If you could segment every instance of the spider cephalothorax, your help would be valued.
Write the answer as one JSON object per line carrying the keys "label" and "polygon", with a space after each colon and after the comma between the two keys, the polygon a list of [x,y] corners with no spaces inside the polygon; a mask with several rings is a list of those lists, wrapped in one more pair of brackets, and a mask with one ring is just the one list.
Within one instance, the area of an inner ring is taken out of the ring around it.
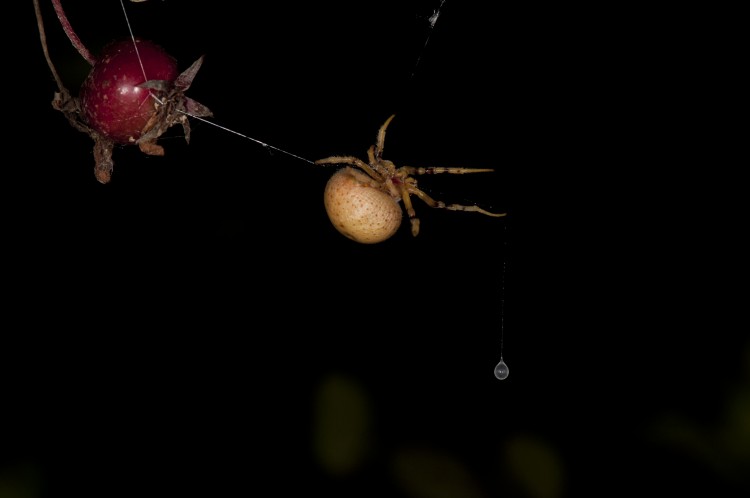
{"label": "spider cephalothorax", "polygon": [[379,129],[376,144],[368,148],[368,163],[352,156],[334,156],[315,161],[316,164],[343,164],[348,166],[336,172],[327,183],[324,196],[325,207],[328,215],[337,230],[350,239],[363,243],[376,243],[390,238],[398,229],[402,220],[401,200],[409,217],[412,235],[418,236],[420,225],[410,198],[413,194],[431,207],[459,211],[472,211],[495,217],[502,217],[507,213],[492,213],[473,205],[448,204],[433,199],[417,186],[417,180],[411,175],[437,174],[441,173],[462,174],[495,171],[490,169],[435,167],[424,168],[405,166],[397,168],[392,161],[382,158],[386,129],[395,115],[391,115]]}

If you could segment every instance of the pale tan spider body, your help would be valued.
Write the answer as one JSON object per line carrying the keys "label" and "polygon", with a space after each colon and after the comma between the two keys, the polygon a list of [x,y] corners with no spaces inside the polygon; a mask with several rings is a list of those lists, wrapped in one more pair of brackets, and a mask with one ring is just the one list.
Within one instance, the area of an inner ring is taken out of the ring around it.
{"label": "pale tan spider body", "polygon": [[348,238],[361,243],[376,243],[390,238],[399,228],[403,214],[398,202],[402,202],[410,220],[412,236],[418,236],[420,224],[411,201],[411,195],[415,195],[431,207],[459,211],[472,211],[495,217],[502,217],[507,213],[492,213],[475,206],[448,204],[435,200],[417,187],[417,180],[411,175],[436,174],[443,173],[460,174],[495,171],[491,169],[449,168],[434,167],[424,168],[405,166],[397,168],[393,162],[382,158],[386,129],[395,115],[391,115],[379,129],[376,144],[368,148],[368,164],[353,156],[333,156],[315,161],[315,164],[344,164],[348,166],[335,173],[327,183],[324,195],[324,203],[328,215],[337,230]]}
{"label": "pale tan spider body", "polygon": [[403,214],[397,195],[383,190],[383,185],[380,185],[360,171],[347,166],[334,174],[327,183],[324,196],[325,209],[330,219],[338,231],[350,239],[363,243],[376,243],[385,240],[395,234],[400,225]]}

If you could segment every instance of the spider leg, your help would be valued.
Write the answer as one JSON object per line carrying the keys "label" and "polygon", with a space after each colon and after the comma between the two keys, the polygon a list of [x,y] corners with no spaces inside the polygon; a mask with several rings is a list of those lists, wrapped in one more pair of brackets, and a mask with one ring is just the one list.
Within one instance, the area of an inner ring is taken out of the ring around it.
{"label": "spider leg", "polygon": [[386,160],[376,156],[376,151],[375,146],[369,146],[368,152],[369,166],[381,174],[383,179],[395,176],[397,175],[397,170],[392,161]]}
{"label": "spider leg", "polygon": [[506,216],[507,213],[493,213],[485,210],[475,205],[470,206],[455,204],[446,204],[442,201],[438,201],[432,198],[414,185],[406,185],[406,188],[410,194],[414,194],[429,206],[433,208],[448,209],[446,210],[459,211],[476,212],[493,217],[501,217]]}
{"label": "spider leg", "polygon": [[357,158],[352,156],[333,156],[326,158],[314,161],[315,164],[345,164],[355,166],[361,169],[371,177],[380,181],[382,181],[383,177],[381,173],[375,170],[369,165]]}
{"label": "spider leg", "polygon": [[403,201],[404,207],[407,213],[411,226],[411,232],[414,237],[418,235],[420,227],[420,221],[417,217],[409,193],[416,189],[411,188],[404,183],[400,183],[398,187],[400,192],[400,196]]}
{"label": "spider leg", "polygon": [[390,172],[386,170],[384,172],[383,163],[381,158],[375,156],[375,145],[370,146],[367,152],[368,155],[369,165],[372,169],[378,171],[380,178],[384,179],[390,176]]}
{"label": "spider leg", "polygon": [[465,174],[487,172],[494,172],[494,169],[488,168],[469,168],[447,167],[427,167],[429,168],[417,167],[403,166],[398,169],[404,171],[409,175],[426,175],[447,173],[450,174]]}
{"label": "spider leg", "polygon": [[384,123],[380,128],[378,132],[375,151],[375,156],[379,159],[381,159],[384,148],[384,142],[385,138],[386,130],[391,121],[395,116],[393,113]]}

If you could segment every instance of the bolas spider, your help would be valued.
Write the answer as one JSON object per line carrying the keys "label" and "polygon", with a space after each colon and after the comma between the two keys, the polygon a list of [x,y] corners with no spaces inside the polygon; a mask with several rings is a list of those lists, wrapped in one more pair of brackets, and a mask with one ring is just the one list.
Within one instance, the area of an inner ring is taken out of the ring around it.
{"label": "bolas spider", "polygon": [[399,202],[403,200],[403,205],[409,217],[412,235],[417,236],[420,229],[420,222],[416,215],[410,196],[414,195],[431,207],[459,211],[472,211],[495,217],[502,217],[507,213],[492,213],[478,207],[446,203],[435,200],[417,187],[417,180],[411,175],[426,175],[443,173],[456,174],[490,172],[494,169],[481,169],[438,167],[427,168],[404,166],[397,168],[393,162],[382,158],[386,130],[395,114],[389,117],[379,129],[376,144],[368,148],[368,163],[351,156],[333,156],[315,161],[315,164],[343,164],[347,166],[336,172],[329,180],[325,188],[324,201],[326,211],[335,228],[345,236],[357,242],[368,244],[384,241],[394,235],[400,226],[403,215]]}

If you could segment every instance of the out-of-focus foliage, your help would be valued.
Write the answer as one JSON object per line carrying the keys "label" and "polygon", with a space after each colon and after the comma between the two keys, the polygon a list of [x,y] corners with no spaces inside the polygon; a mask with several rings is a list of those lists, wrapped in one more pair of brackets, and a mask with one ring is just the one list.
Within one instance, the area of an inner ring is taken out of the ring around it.
{"label": "out-of-focus foliage", "polygon": [[673,447],[710,468],[719,478],[735,484],[750,491],[750,344],[746,347],[744,361],[745,377],[739,384],[728,392],[725,404],[721,407],[715,423],[699,423],[682,414],[666,414],[659,418],[652,427],[652,436],[657,442]]}
{"label": "out-of-focus foliage", "polygon": [[364,390],[356,380],[342,375],[331,375],[320,382],[315,395],[314,418],[313,424],[314,452],[318,462],[325,470],[334,475],[348,474],[359,467],[367,455],[371,441],[370,404]]}
{"label": "out-of-focus foliage", "polygon": [[392,467],[396,481],[407,494],[415,498],[483,498],[487,496],[482,490],[479,484],[466,466],[458,459],[447,453],[426,448],[404,448],[396,452],[393,458]]}
{"label": "out-of-focus foliage", "polygon": [[558,498],[563,495],[564,481],[564,471],[562,462],[555,449],[541,439],[527,435],[518,435],[507,442],[504,449],[504,463],[508,474],[525,496],[532,498]]}
{"label": "out-of-focus foliage", "polygon": [[40,477],[38,469],[35,465],[28,463],[24,464],[19,464],[3,468],[0,467],[0,498],[38,498],[40,489]]}

